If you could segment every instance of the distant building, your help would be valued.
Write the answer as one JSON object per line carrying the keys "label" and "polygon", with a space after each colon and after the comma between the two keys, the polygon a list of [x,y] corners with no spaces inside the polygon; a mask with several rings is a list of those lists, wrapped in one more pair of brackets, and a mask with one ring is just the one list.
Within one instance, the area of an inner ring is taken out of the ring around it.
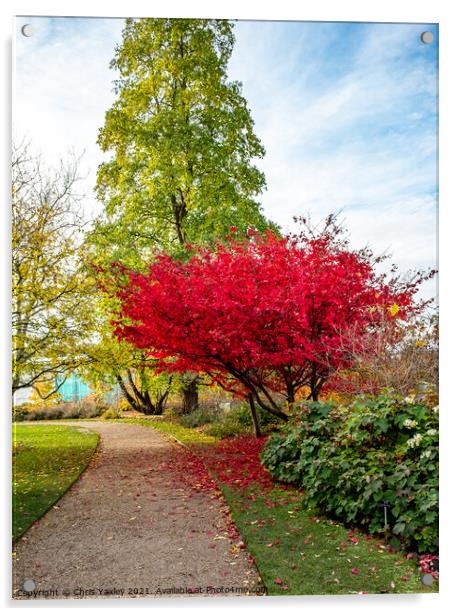
{"label": "distant building", "polygon": [[74,373],[73,373],[59,386],[58,391],[63,401],[68,402],[77,402],[93,392],[91,388]]}
{"label": "distant building", "polygon": [[[94,392],[89,385],[74,373],[72,373],[64,381],[62,377],[56,380],[57,392],[64,402],[78,402],[87,396]],[[33,388],[29,387],[18,390],[14,393],[13,400],[14,405],[18,406],[29,402],[33,393]],[[120,386],[114,385],[111,390],[104,394],[105,401],[110,404],[117,404],[121,397]]]}

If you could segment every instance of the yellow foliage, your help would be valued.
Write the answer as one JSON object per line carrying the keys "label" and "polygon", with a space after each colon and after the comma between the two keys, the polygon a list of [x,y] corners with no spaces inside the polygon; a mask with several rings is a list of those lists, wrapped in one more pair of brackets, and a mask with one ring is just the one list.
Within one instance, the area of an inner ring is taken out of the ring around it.
{"label": "yellow foliage", "polygon": [[51,406],[57,402],[61,401],[61,397],[60,393],[56,392],[51,395],[49,395],[55,387],[53,383],[45,382],[39,382],[35,384],[29,400],[29,404],[33,406],[37,405],[44,406]]}

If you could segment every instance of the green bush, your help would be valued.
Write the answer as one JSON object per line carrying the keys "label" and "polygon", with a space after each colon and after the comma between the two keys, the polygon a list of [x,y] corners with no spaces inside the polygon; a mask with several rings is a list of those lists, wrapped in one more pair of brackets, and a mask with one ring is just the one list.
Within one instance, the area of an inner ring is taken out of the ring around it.
{"label": "green bush", "polygon": [[[226,438],[253,433],[253,429],[252,418],[249,404],[245,402],[241,402],[226,412],[221,412],[214,414],[213,419],[204,426],[204,430],[206,434],[219,438]],[[277,420],[269,413],[257,406],[258,417],[261,431],[266,432],[272,431],[277,425]]]}
{"label": "green bush", "polygon": [[221,417],[221,413],[214,409],[207,408],[199,408],[192,412],[188,414],[182,415],[179,418],[179,423],[185,427],[190,428],[194,428],[203,426],[219,420]]}
{"label": "green bush", "polygon": [[111,408],[105,411],[104,411],[102,415],[101,414],[101,419],[106,420],[113,419],[117,419],[121,417],[122,415],[118,410]]}
{"label": "green bush", "polygon": [[415,400],[405,399],[390,392],[375,398],[359,398],[347,407],[319,402],[310,402],[296,409],[291,421],[269,439],[262,454],[263,463],[276,479],[301,485],[305,490],[307,506],[315,506],[345,522],[361,525],[374,534],[384,530],[383,500],[389,502],[388,517],[390,533],[397,540],[422,552],[438,550],[438,412]]}
{"label": "green bush", "polygon": [[30,406],[26,404],[20,404],[22,405],[13,406],[12,411],[12,421],[14,422],[18,422],[25,421],[27,418],[30,411]]}
{"label": "green bush", "polygon": [[204,427],[205,434],[219,438],[226,438],[243,435],[244,434],[251,433],[251,429],[241,423],[235,418],[228,414],[228,415],[219,421],[208,425]]}
{"label": "green bush", "polygon": [[[228,413],[241,425],[248,429],[252,428],[252,417],[250,407],[248,402],[243,401],[235,408]],[[284,422],[275,417],[272,413],[270,413],[258,405],[256,405],[256,410],[261,430],[265,432],[269,432],[278,427],[279,423],[283,424]]]}
{"label": "green bush", "polygon": [[[202,427],[204,432],[209,435],[219,438],[226,438],[251,433],[253,431],[251,414],[249,406],[246,402],[241,402],[229,410],[225,411],[218,409],[216,405],[199,407],[198,409],[189,414],[178,416],[177,421],[183,426],[189,428],[197,428]],[[261,430],[270,431],[276,426],[276,418],[262,409],[258,408],[258,414]]]}

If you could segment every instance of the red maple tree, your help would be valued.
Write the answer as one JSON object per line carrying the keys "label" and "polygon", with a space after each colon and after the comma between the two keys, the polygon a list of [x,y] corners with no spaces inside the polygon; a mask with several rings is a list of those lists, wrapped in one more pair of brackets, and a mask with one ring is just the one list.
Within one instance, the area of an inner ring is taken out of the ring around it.
{"label": "red maple tree", "polygon": [[325,383],[340,370],[350,368],[359,345],[370,345],[371,333],[389,320],[395,327],[419,308],[413,301],[413,296],[425,276],[419,273],[403,283],[393,268],[389,274],[376,274],[376,266],[381,260],[368,249],[352,250],[334,216],[330,216],[319,233],[306,225],[301,233],[283,238],[270,233],[262,235],[252,231],[246,241],[231,239],[213,249],[191,248],[188,262],[174,260],[166,254],[158,254],[147,274],[127,270],[119,265],[113,265],[121,309],[115,333],[158,359],[162,370],[203,372],[227,389],[243,395],[248,395],[262,407],[285,420],[284,400],[293,403],[300,389],[307,388],[309,398],[317,399]]}

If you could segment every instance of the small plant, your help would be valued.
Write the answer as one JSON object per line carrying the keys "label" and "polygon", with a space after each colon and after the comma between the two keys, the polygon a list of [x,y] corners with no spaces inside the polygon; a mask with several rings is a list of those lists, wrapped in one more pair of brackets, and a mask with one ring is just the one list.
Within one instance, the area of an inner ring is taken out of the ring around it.
{"label": "small plant", "polygon": [[199,407],[199,408],[188,414],[179,416],[179,423],[184,426],[189,428],[193,428],[200,427],[205,425],[210,424],[221,419],[221,413],[214,408],[203,408]]}
{"label": "small plant", "polygon": [[12,413],[12,421],[14,422],[18,422],[25,421],[27,418],[30,411],[30,406],[26,404],[20,404],[22,405],[13,406]]}
{"label": "small plant", "polygon": [[220,439],[243,435],[251,433],[251,429],[248,427],[242,424],[235,418],[229,416],[224,418],[219,422],[212,423],[204,428],[206,434]]}
{"label": "small plant", "polygon": [[104,411],[102,415],[101,414],[101,419],[106,420],[114,419],[118,419],[122,416],[120,412],[113,408],[107,409],[109,410]]}

